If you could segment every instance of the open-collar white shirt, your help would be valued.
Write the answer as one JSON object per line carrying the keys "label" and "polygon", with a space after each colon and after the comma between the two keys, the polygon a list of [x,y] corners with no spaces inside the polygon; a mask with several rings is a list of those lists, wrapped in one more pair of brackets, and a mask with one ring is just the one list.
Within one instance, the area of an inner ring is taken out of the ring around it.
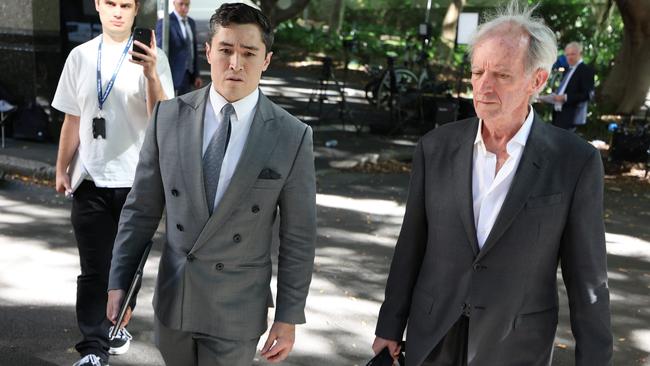
{"label": "open-collar white shirt", "polygon": [[496,173],[497,156],[487,150],[482,137],[482,120],[479,120],[478,129],[474,143],[473,154],[472,182],[473,204],[473,210],[479,248],[483,247],[490,233],[506,197],[514,177],[530,132],[534,115],[533,108],[529,106],[529,112],[524,122],[518,131],[505,146],[509,156],[500,170]]}
{"label": "open-collar white shirt", "polygon": [[[231,132],[221,169],[213,209],[217,209],[216,208],[231,180],[244,149],[257,107],[260,91],[257,87],[251,94],[233,103],[231,103],[235,111],[231,116],[230,120],[231,124]],[[222,112],[222,108],[229,102],[215,90],[213,85],[210,85],[209,102],[206,108],[204,119],[203,133],[202,156],[204,155],[212,137],[219,129],[228,127]]]}

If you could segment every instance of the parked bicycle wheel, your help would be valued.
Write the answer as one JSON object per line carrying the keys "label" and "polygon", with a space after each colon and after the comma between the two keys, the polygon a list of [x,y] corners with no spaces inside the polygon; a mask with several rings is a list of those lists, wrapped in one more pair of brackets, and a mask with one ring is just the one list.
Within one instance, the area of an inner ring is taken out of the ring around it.
{"label": "parked bicycle wheel", "polygon": [[390,73],[386,72],[381,82],[377,85],[376,90],[373,94],[374,104],[377,108],[388,109],[391,107],[390,103],[395,102],[395,95],[404,95],[410,91],[418,90],[418,78],[413,72],[407,69],[394,69],[395,79],[395,86],[391,94],[391,86]]}

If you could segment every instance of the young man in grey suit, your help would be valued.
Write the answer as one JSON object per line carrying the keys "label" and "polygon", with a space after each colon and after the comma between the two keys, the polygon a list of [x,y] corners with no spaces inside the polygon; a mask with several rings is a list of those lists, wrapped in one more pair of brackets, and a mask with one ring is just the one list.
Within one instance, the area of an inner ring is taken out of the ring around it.
{"label": "young man in grey suit", "polygon": [[295,341],[295,324],[305,323],[304,309],[313,267],[315,232],[315,176],[311,129],[270,101],[259,91],[258,84],[271,59],[272,31],[269,21],[260,11],[243,4],[224,4],[212,15],[206,52],[211,68],[212,85],[157,105],[142,150],[133,187],[122,212],[111,265],[107,317],[115,323],[118,308],[147,243],[155,232],[162,214],[166,209],[166,238],[160,263],[154,300],[156,343],[167,365],[251,365],[260,335],[267,329],[267,309],[273,302],[270,290],[272,226],[279,213],[279,248],[275,320],[260,354],[269,361],[278,362],[286,358]]}
{"label": "young man in grey suit", "polygon": [[405,217],[392,262],[384,301],[379,314],[373,351],[380,352],[385,346],[395,356],[407,324],[406,365],[462,365],[479,366],[550,365],[558,319],[557,267],[560,262],[569,300],[572,331],[576,341],[575,364],[579,366],[611,365],[612,343],[603,216],[603,169],[599,151],[573,134],[543,122],[530,105],[530,100],[545,84],[557,51],[554,33],[539,20],[531,18],[531,10],[521,10],[512,2],[506,13],[481,26],[475,36],[470,51],[474,104],[478,117],[443,126],[424,136],[416,147]]}

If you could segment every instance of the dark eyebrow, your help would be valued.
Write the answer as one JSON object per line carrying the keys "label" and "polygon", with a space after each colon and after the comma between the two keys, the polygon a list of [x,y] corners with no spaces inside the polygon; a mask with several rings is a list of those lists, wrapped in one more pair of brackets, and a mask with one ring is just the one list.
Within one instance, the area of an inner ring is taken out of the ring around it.
{"label": "dark eyebrow", "polygon": [[[243,45],[240,47],[250,50],[255,51],[259,51],[259,48],[254,46]],[[230,43],[222,41],[222,42],[219,43],[220,46],[233,47],[234,47],[234,45]]]}

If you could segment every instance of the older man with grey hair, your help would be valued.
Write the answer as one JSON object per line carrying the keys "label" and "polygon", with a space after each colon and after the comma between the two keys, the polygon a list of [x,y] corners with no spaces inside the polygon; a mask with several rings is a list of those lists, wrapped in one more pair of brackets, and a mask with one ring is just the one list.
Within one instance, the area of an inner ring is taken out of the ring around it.
{"label": "older man with grey hair", "polygon": [[504,12],[478,29],[470,50],[474,104],[478,117],[446,125],[425,135],[416,147],[405,215],[387,282],[385,300],[380,310],[373,349],[376,354],[386,347],[395,358],[400,352],[400,341],[408,324],[406,343],[406,365],[470,365],[475,366],[550,365],[558,319],[558,296],[556,274],[560,262],[569,300],[571,327],[576,341],[575,364],[579,366],[611,365],[612,345],[603,216],[603,172],[601,158],[595,149],[571,133],[543,122],[530,105],[530,100],[544,87],[557,52],[554,33],[538,19],[532,18],[532,9],[521,9],[513,1]]}

